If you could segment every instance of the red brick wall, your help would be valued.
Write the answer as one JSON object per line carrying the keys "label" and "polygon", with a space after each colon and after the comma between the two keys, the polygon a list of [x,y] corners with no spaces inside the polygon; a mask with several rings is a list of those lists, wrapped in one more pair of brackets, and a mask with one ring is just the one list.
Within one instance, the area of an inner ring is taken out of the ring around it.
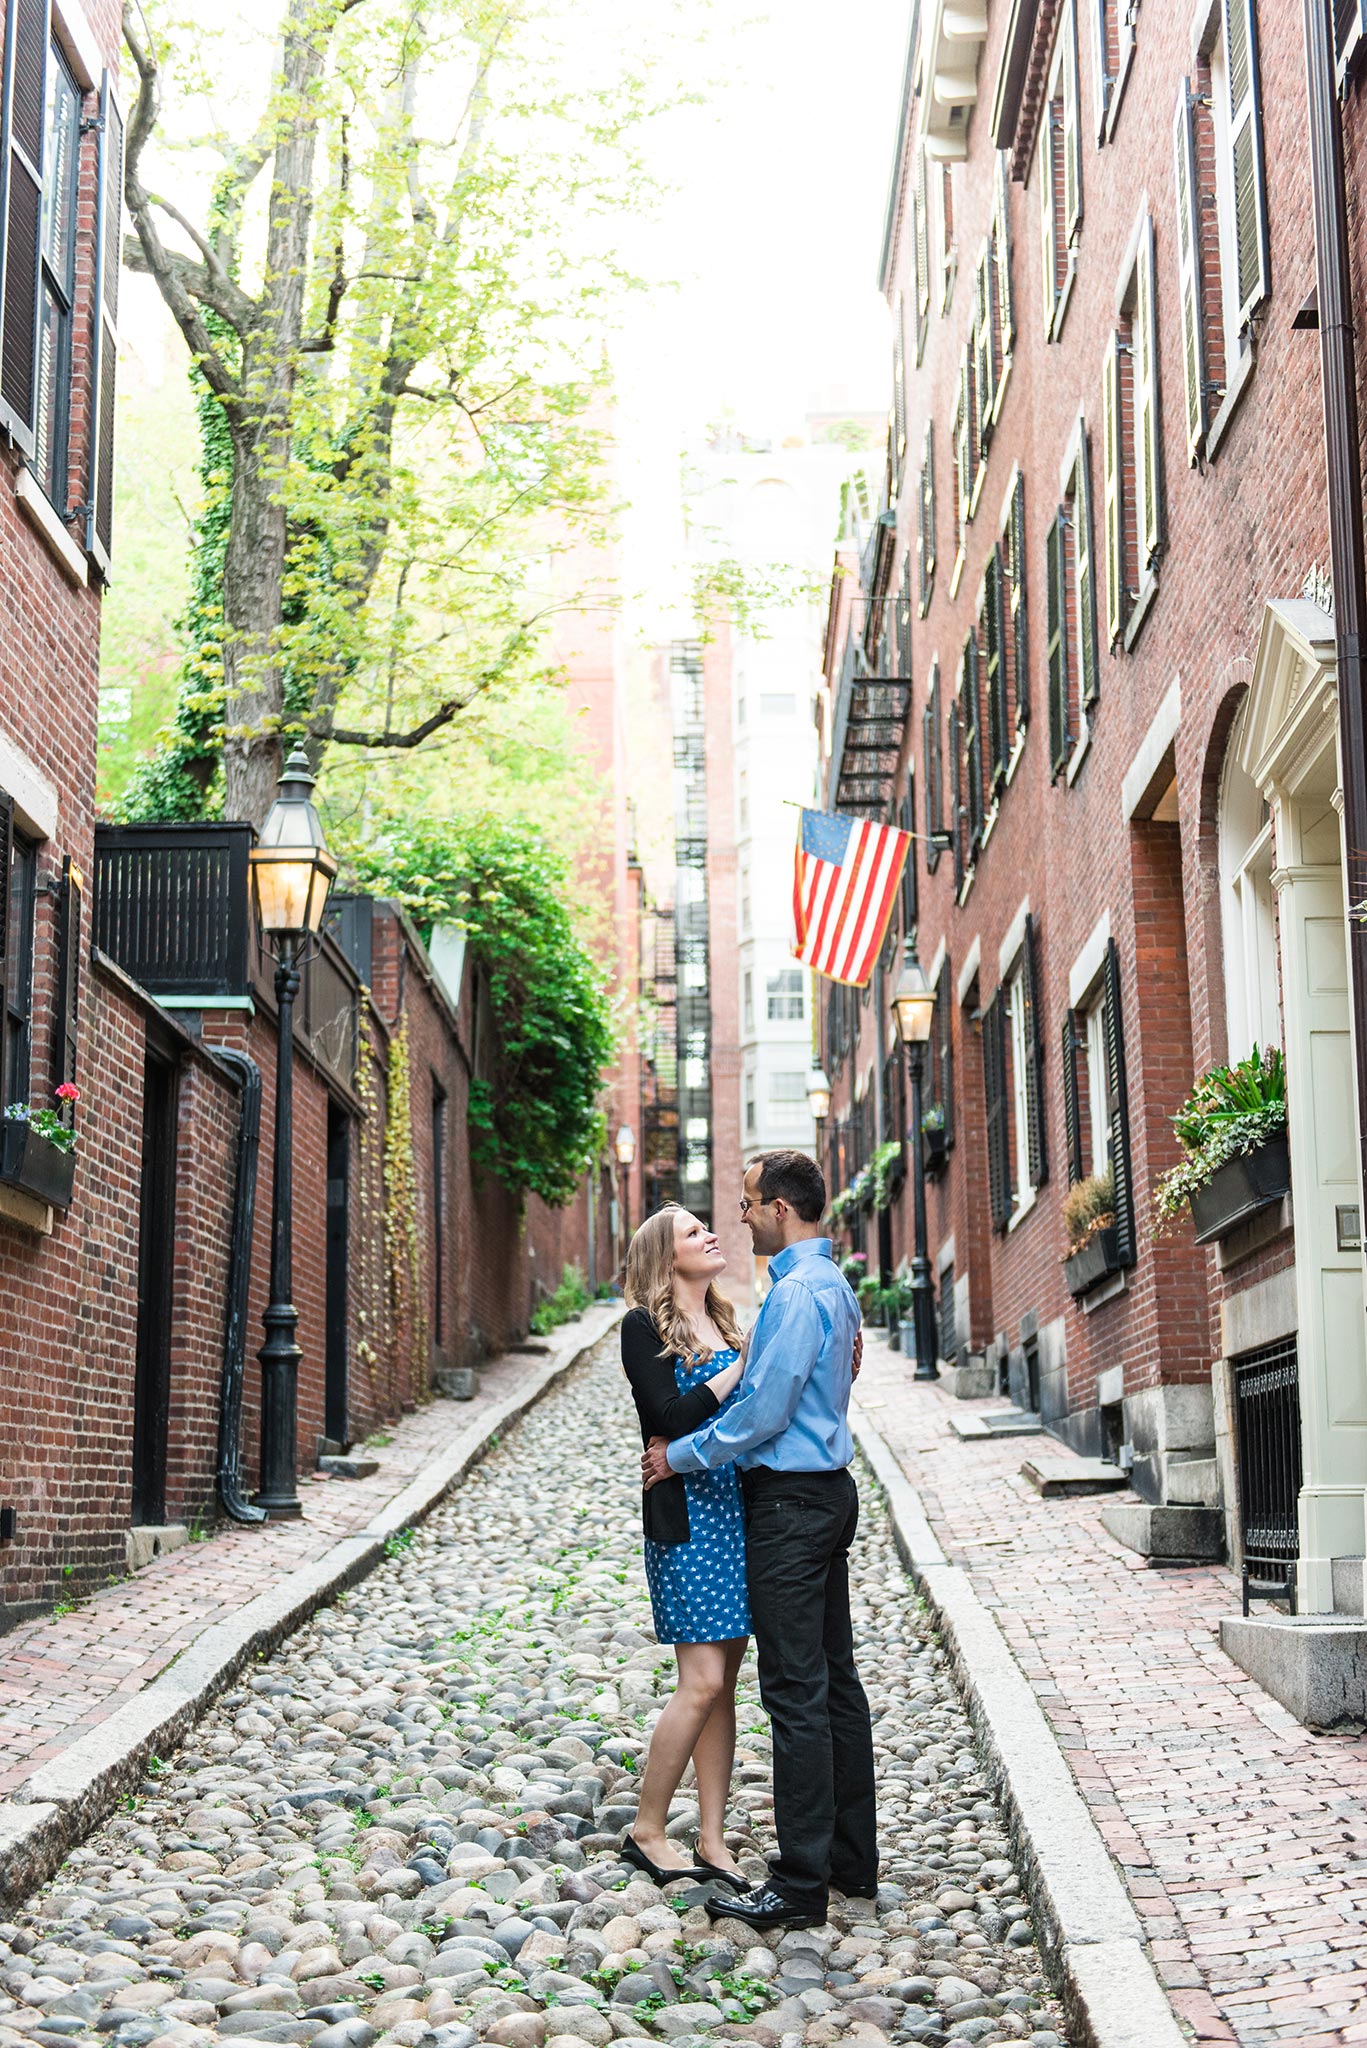
{"label": "red brick wall", "polygon": [[[1289,1240],[1217,1278],[1213,1254],[1192,1249],[1186,1228],[1156,1247],[1146,1230],[1151,1183],[1175,1155],[1168,1121],[1194,1075],[1224,1053],[1224,994],[1214,862],[1213,792],[1226,735],[1249,670],[1266,599],[1296,595],[1312,562],[1327,563],[1317,340],[1290,325],[1315,280],[1300,15],[1265,3],[1258,10],[1273,295],[1257,321],[1257,366],[1214,459],[1187,467],[1175,241],[1172,112],[1179,80],[1191,72],[1188,16],[1156,9],[1139,17],[1134,61],[1113,140],[1096,148],[1096,78],[1085,21],[1080,23],[1084,215],[1075,284],[1059,341],[1046,344],[1042,323],[1037,172],[1009,189],[1017,346],[956,596],[952,595],[952,455],[948,435],[960,354],[970,326],[974,266],[992,214],[991,82],[998,75],[1009,10],[991,14],[967,163],[954,167],[958,273],[949,312],[941,315],[936,278],[923,364],[908,350],[909,457],[898,517],[898,550],[914,548],[917,466],[926,417],[936,422],[937,570],[929,615],[913,625],[915,693],[904,752],[920,776],[921,709],[935,656],[947,704],[1014,462],[1026,478],[1027,589],[1032,717],[1023,756],[963,904],[953,902],[952,862],[920,875],[920,956],[927,965],[943,935],[957,973],[975,937],[981,942],[983,999],[996,987],[998,946],[1024,897],[1039,927],[1050,1176],[1033,1211],[1006,1237],[981,1231],[984,1158],[979,1036],[961,1012],[954,1021],[958,1140],[945,1181],[930,1193],[931,1252],[953,1234],[958,1272],[970,1271],[975,1342],[993,1327],[1015,1343],[1023,1316],[1065,1320],[1071,1407],[1092,1404],[1097,1370],[1123,1361],[1127,1391],[1208,1372],[1219,1295],[1291,1256]],[[1072,786],[1050,784],[1044,658],[1045,530],[1058,499],[1060,466],[1081,410],[1091,435],[1094,548],[1102,625],[1101,363],[1125,256],[1144,197],[1154,218],[1167,537],[1156,601],[1130,653],[1102,653],[1091,748]],[[1132,1149],[1140,1216],[1138,1260],[1124,1294],[1085,1317],[1063,1288],[1060,1204],[1067,1185],[1058,1044],[1071,964],[1105,909],[1120,947]],[[1182,716],[1176,747],[1178,823],[1130,826],[1122,815],[1121,784],[1173,680],[1181,680]],[[841,1115],[873,1041],[867,1011],[859,1055],[839,1080],[832,1115]],[[909,211],[893,256],[889,288],[910,290]],[[1363,113],[1354,101],[1347,112],[1350,167],[1363,162]],[[910,1198],[902,1197],[894,1224],[897,1255],[910,1251]],[[1353,209],[1360,277],[1365,274],[1361,209]]]}

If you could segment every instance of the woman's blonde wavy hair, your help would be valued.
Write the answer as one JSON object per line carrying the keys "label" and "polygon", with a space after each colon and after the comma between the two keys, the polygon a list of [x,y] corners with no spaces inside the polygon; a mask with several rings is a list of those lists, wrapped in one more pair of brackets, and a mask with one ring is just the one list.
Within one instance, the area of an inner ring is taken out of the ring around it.
{"label": "woman's blonde wavy hair", "polygon": [[[668,1203],[646,1220],[633,1235],[628,1249],[625,1277],[625,1296],[628,1306],[646,1309],[662,1338],[663,1355],[696,1361],[712,1357],[712,1347],[703,1348],[690,1320],[678,1302],[674,1282],[675,1218],[683,1212],[681,1204]],[[741,1349],[743,1338],[733,1305],[709,1283],[705,1309],[730,1348]]]}

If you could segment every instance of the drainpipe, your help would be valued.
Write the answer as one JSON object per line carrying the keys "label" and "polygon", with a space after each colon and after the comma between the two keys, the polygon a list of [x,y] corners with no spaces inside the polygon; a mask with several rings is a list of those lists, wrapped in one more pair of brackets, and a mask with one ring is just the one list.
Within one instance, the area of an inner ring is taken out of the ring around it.
{"label": "drainpipe", "polygon": [[[873,1002],[875,1020],[874,1119],[874,1148],[875,1154],[883,1142],[884,1122],[884,1075],[887,1052],[886,1029],[885,976],[881,953],[875,966]],[[891,1213],[887,1209],[876,1211],[877,1244],[880,1286],[887,1287],[891,1282]]]}
{"label": "drainpipe", "polygon": [[1303,0],[1328,506],[1334,598],[1340,746],[1349,916],[1349,947],[1360,1170],[1367,1166],[1367,928],[1351,907],[1367,902],[1367,721],[1365,717],[1363,632],[1367,613],[1352,296],[1340,104],[1338,99],[1331,0]]}
{"label": "drainpipe", "polygon": [[220,1388],[217,1479],[220,1501],[230,1517],[238,1522],[256,1524],[266,1521],[266,1511],[247,1502],[241,1488],[241,1429],[251,1258],[257,1178],[261,1094],[261,1071],[249,1055],[233,1049],[215,1047],[214,1057],[238,1074],[241,1090],[225,1331]]}

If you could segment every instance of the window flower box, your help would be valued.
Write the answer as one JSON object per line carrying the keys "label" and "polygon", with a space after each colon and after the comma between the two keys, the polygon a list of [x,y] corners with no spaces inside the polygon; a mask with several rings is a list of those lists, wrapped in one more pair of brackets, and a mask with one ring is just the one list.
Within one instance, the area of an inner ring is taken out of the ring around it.
{"label": "window flower box", "polygon": [[1118,1231],[1116,1225],[1112,1224],[1095,1231],[1082,1247],[1068,1256],[1064,1262],[1065,1278],[1070,1294],[1076,1299],[1085,1295],[1105,1280],[1121,1271]]}
{"label": "window flower box", "polygon": [[943,1124],[929,1126],[922,1124],[922,1156],[924,1173],[927,1178],[938,1178],[946,1169],[948,1157],[948,1140]]}
{"label": "window flower box", "polygon": [[3,1140],[0,1144],[0,1178],[54,1208],[67,1209],[71,1204],[74,1186],[75,1156],[73,1151],[64,1151],[26,1121],[6,1121],[3,1126]]}
{"label": "window flower box", "polygon": [[1223,1238],[1252,1216],[1282,1200],[1291,1190],[1288,1138],[1284,1129],[1247,1152],[1237,1154],[1219,1167],[1205,1185],[1190,1192],[1189,1201],[1197,1243],[1204,1244]]}

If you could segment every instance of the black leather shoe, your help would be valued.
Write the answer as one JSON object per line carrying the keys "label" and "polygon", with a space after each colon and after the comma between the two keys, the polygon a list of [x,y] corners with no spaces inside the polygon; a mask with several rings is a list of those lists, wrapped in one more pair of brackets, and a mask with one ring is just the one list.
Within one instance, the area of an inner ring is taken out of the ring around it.
{"label": "black leather shoe", "polygon": [[620,1852],[621,1861],[643,1872],[658,1887],[684,1880],[701,1882],[714,1874],[711,1866],[702,1867],[696,1864],[685,1867],[665,1868],[656,1865],[639,1846],[632,1835],[627,1834]]}
{"label": "black leather shoe", "polygon": [[707,1913],[715,1919],[734,1918],[756,1929],[817,1927],[825,1924],[825,1912],[815,1912],[792,1903],[770,1885],[765,1884],[727,1897],[715,1896],[705,1901]]}

